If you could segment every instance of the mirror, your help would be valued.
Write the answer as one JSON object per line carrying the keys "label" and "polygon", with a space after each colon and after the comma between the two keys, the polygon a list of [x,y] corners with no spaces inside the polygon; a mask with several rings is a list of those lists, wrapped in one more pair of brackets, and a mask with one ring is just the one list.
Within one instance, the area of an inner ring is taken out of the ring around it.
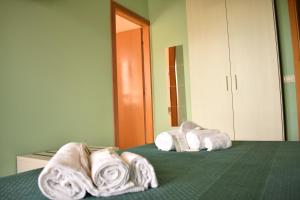
{"label": "mirror", "polygon": [[168,83],[169,99],[168,110],[170,122],[171,126],[180,126],[181,122],[186,121],[187,117],[186,106],[186,101],[185,82],[184,69],[183,46],[181,45],[177,46],[170,47],[166,49],[167,55],[167,69],[168,79],[167,77]]}

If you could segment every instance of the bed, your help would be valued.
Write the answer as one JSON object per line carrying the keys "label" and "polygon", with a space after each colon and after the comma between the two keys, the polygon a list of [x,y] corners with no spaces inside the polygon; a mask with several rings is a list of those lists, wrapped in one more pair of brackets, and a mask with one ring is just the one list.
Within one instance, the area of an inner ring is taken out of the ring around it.
{"label": "bed", "polygon": [[[177,152],[166,152],[158,151],[153,144],[142,146],[128,150],[143,155],[153,164],[160,184],[159,188],[155,189],[151,189],[145,192],[133,193],[101,199],[110,200],[136,200],[140,199],[151,200],[181,200],[186,199],[190,200],[199,199],[209,200],[214,199],[237,199],[241,200],[248,199],[267,199],[274,200],[291,199],[300,200],[300,142],[233,142],[233,147],[226,150],[210,152],[205,151],[176,153]],[[46,199],[39,190],[37,183],[38,176],[41,169],[31,171],[11,176],[0,178],[0,199],[25,199],[27,200]],[[87,195],[85,199],[98,199]]]}

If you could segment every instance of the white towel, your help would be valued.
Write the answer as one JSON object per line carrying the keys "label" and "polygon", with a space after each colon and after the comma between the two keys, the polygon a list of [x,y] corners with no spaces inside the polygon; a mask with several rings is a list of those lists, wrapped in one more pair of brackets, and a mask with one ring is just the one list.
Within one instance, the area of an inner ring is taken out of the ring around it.
{"label": "white towel", "polygon": [[83,198],[86,194],[86,192],[93,194],[97,192],[90,178],[89,150],[87,149],[86,145],[77,143],[68,143],[61,147],[59,150],[50,160],[39,175],[38,184],[41,191],[47,198],[52,199],[62,199],[66,200],[73,199],[79,199]]}
{"label": "white towel", "polygon": [[199,125],[191,121],[184,121],[186,122],[182,122],[180,126],[180,131],[181,133],[185,133],[185,134],[190,131],[196,128],[197,129],[202,129],[204,128]]}
{"label": "white towel", "polygon": [[205,145],[205,138],[215,135],[219,133],[220,133],[220,131],[215,129],[201,129],[203,130],[197,129],[193,129],[186,133],[186,138],[188,145],[191,150],[198,151],[207,148]]}
{"label": "white towel", "polygon": [[173,136],[174,135],[179,133],[179,129],[175,129],[167,131],[158,134],[155,139],[155,144],[159,150],[168,151],[175,150],[175,145],[174,141]]}
{"label": "white towel", "polygon": [[211,135],[210,135],[204,139],[204,144],[206,149],[207,147],[207,151],[217,150],[222,149],[226,149],[232,146],[232,143],[228,134],[226,133],[219,133]]}
{"label": "white towel", "polygon": [[179,133],[172,135],[175,146],[176,152],[182,152],[189,151],[190,149],[186,139],[186,133],[179,132]]}
{"label": "white towel", "polygon": [[100,196],[104,197],[122,194],[130,192],[134,192],[143,191],[144,189],[143,187],[139,187],[134,184],[130,179],[130,173],[128,164],[121,159],[119,155],[115,153],[112,149],[103,149],[105,150],[100,150],[92,153],[90,157],[91,163],[91,175],[92,179],[96,186],[99,192],[96,196]]}
{"label": "white towel", "polygon": [[130,168],[130,175],[131,179],[136,185],[144,187],[145,189],[150,188],[154,188],[158,187],[158,183],[155,172],[153,166],[149,163],[147,159],[137,154],[136,154],[129,152],[122,152],[121,157],[125,162],[129,164]]}

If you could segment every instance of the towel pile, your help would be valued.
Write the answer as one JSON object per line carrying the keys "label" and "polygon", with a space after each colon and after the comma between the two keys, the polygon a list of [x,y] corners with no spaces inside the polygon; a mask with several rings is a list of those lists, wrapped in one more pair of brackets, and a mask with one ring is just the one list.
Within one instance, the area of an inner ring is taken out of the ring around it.
{"label": "towel pile", "polygon": [[177,152],[190,151],[199,151],[203,149],[207,149],[207,151],[217,150],[222,149],[226,149],[232,146],[232,143],[228,134],[215,129],[206,129],[191,121],[184,121],[179,128],[163,132],[157,135],[156,140],[155,138],[155,143],[158,149],[165,151],[170,151],[176,149]]}
{"label": "towel pile", "polygon": [[119,156],[113,149],[109,148],[97,151],[91,154],[86,145],[78,143],[68,143],[61,147],[55,155],[47,164],[39,176],[38,184],[41,191],[48,199],[62,199],[67,200],[80,199],[84,198],[87,193],[97,197],[105,197],[127,193],[143,191],[149,188],[154,188],[158,187],[157,179],[152,165],[143,157],[134,153],[126,152],[123,153]]}

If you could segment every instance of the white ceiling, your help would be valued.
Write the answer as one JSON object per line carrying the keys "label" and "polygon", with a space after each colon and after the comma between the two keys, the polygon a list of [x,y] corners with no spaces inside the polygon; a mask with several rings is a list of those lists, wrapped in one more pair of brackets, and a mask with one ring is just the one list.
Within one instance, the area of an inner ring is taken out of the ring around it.
{"label": "white ceiling", "polygon": [[120,16],[116,15],[116,31],[117,33],[130,30],[140,28],[142,27]]}

